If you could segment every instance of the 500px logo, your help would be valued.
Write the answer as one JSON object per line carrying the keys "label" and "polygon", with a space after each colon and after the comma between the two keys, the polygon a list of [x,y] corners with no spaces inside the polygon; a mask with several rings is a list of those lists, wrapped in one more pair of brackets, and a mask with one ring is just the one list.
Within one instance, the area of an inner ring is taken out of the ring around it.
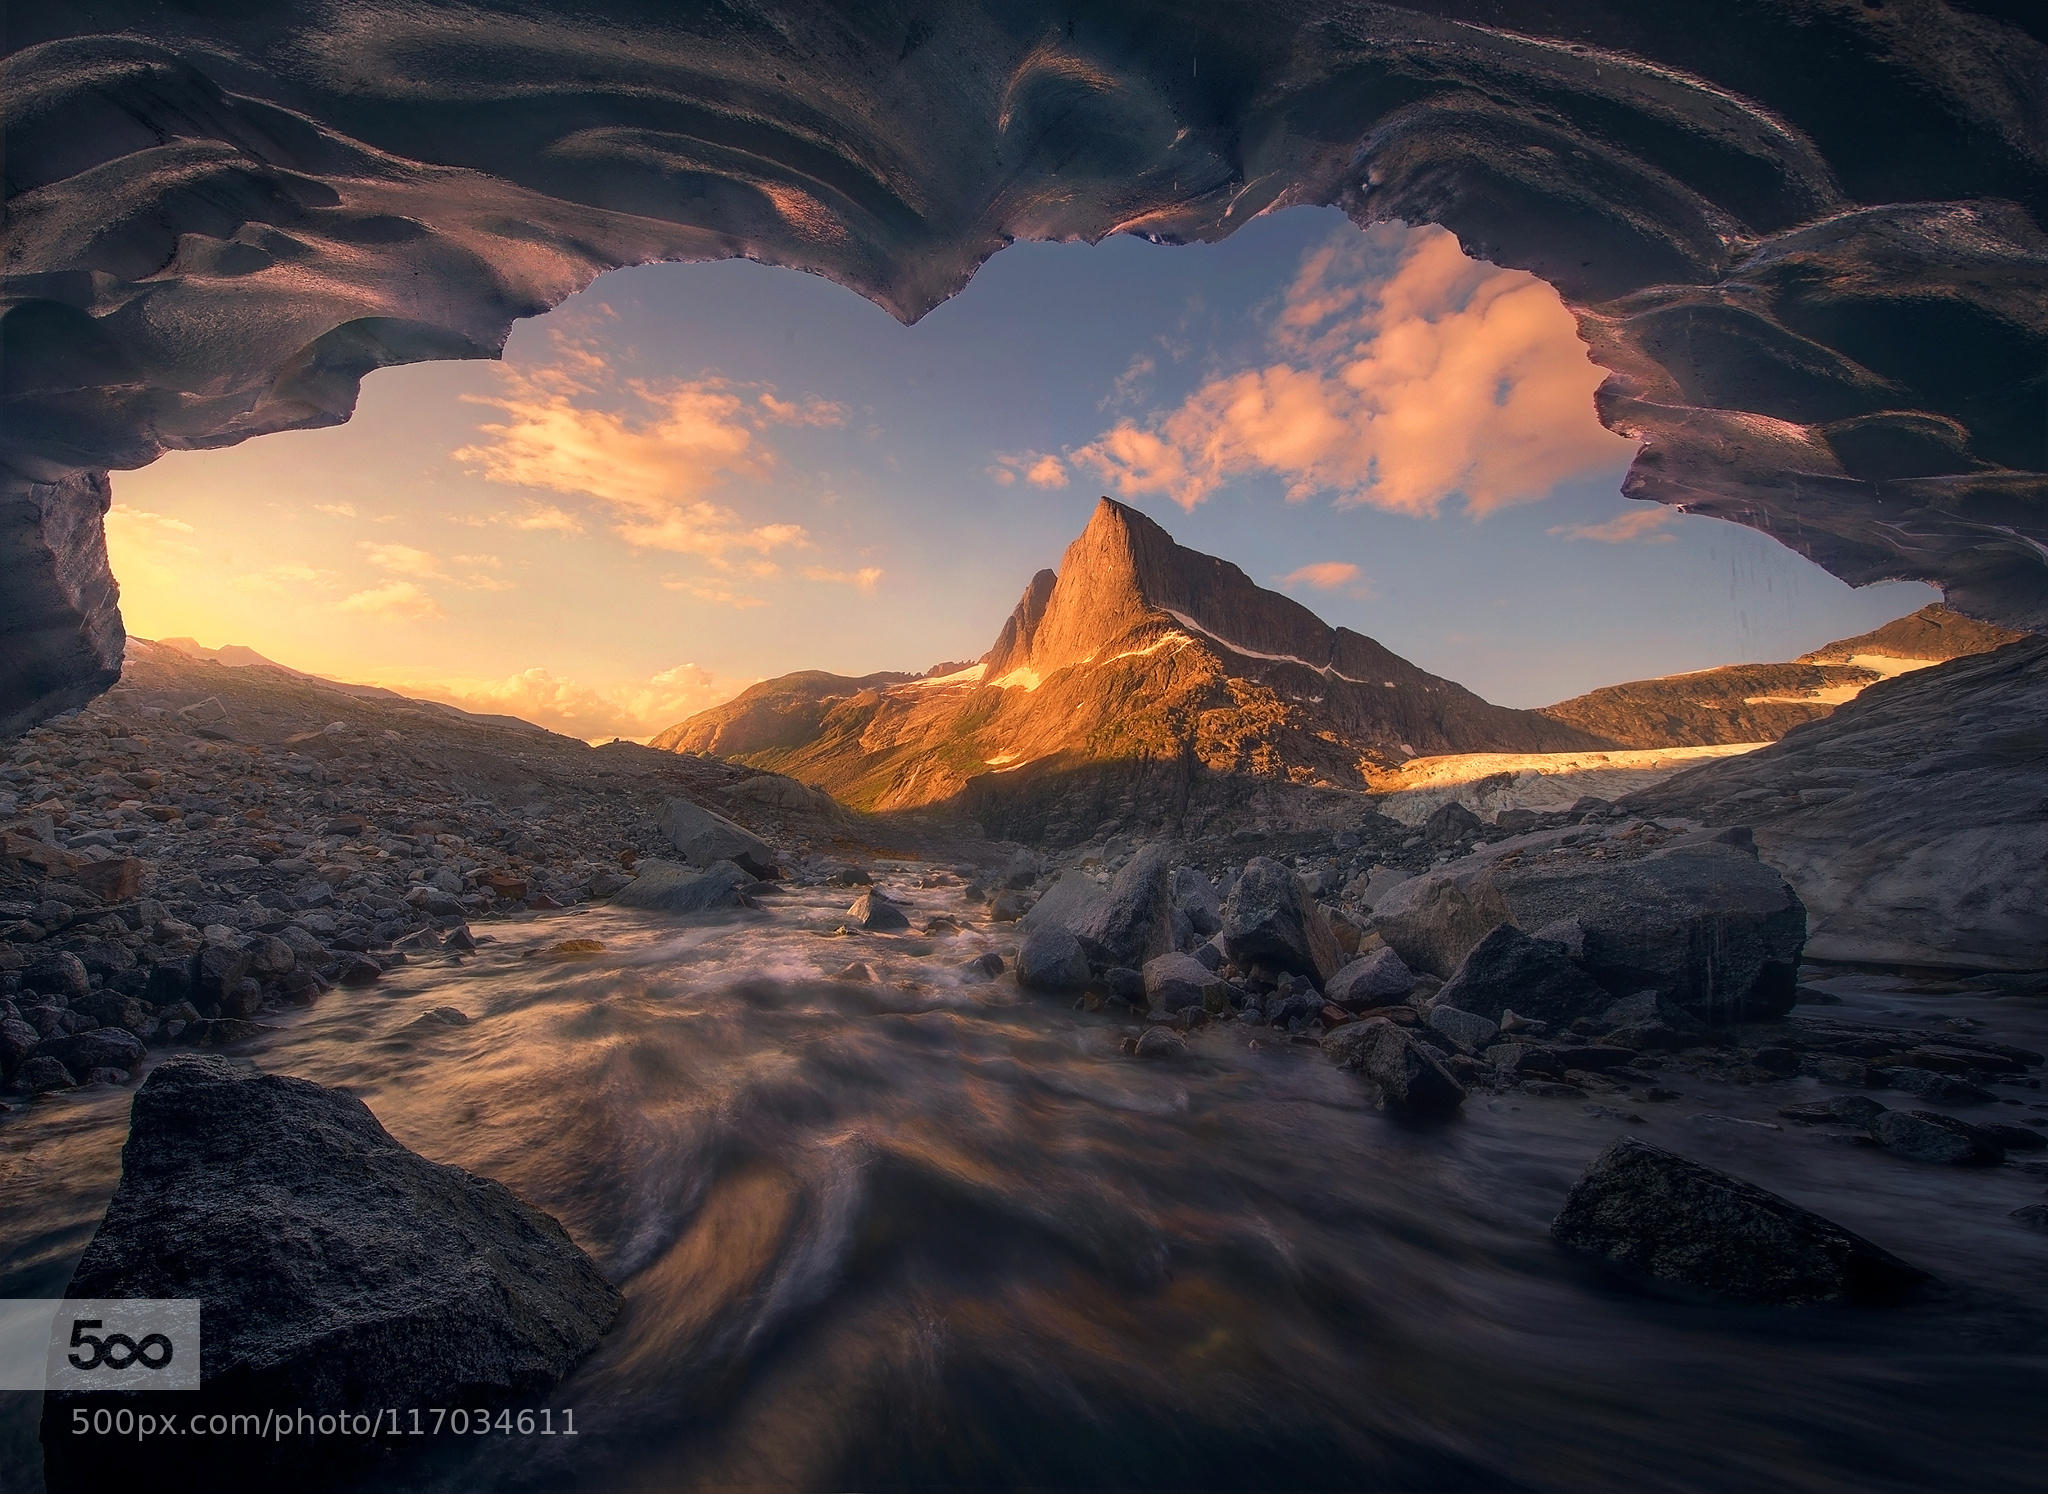
{"label": "500px logo", "polygon": [[83,1359],[75,1353],[67,1356],[67,1362],[76,1369],[87,1371],[102,1367],[118,1371],[137,1365],[152,1370],[164,1370],[172,1361],[176,1352],[171,1339],[162,1333],[150,1333],[137,1340],[119,1332],[98,1337],[84,1330],[104,1327],[100,1319],[73,1319],[69,1345],[89,1347],[90,1354]]}
{"label": "500px logo", "polygon": [[0,1389],[63,1391],[171,1391],[199,1389],[201,1361],[201,1304],[195,1299],[0,1299]]}

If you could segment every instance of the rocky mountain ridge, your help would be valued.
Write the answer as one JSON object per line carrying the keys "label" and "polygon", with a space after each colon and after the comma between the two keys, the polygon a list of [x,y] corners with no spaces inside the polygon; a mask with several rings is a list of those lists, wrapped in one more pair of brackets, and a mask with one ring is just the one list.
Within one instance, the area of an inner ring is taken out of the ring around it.
{"label": "rocky mountain ridge", "polygon": [[716,753],[813,783],[854,807],[878,811],[934,804],[972,790],[977,801],[1031,801],[1053,779],[1117,764],[1153,784],[1147,798],[1186,797],[1192,778],[1217,773],[1317,788],[1363,790],[1368,769],[1425,753],[1491,750],[1547,751],[1599,745],[1579,727],[1497,705],[1262,587],[1226,561],[1185,548],[1138,511],[1105,498],[1055,570],[1034,575],[995,643],[979,662],[950,674],[923,677],[791,675],[761,685],[656,737],[654,745]]}

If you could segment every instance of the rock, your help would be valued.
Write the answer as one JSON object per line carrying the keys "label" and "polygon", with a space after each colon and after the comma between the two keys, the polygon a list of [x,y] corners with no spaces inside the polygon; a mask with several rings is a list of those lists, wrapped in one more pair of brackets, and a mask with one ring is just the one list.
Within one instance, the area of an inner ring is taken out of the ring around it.
{"label": "rock", "polygon": [[1549,942],[1535,940],[1511,923],[1501,923],[1473,945],[1455,971],[1437,993],[1436,1002],[1497,1021],[1511,1008],[1517,1015],[1559,1025],[1604,1010],[1611,1000],[1609,993]]}
{"label": "rock", "polygon": [[1990,1103],[1996,1099],[1995,1095],[1979,1086],[1951,1075],[1915,1067],[1893,1067],[1880,1070],[1877,1076],[1886,1087],[1914,1095],[1936,1103],[1949,1104]]}
{"label": "rock", "polygon": [[1871,1123],[1871,1133],[1885,1149],[1910,1160],[1949,1166],[1993,1166],[2003,1161],[2004,1150],[1994,1137],[1955,1119],[1929,1111],[1887,1111]]}
{"label": "rock", "polygon": [[554,942],[537,952],[542,957],[571,958],[594,956],[605,952],[605,945],[599,940],[588,938],[572,938]]}
{"label": "rock", "polygon": [[2032,1229],[2048,1232],[2048,1203],[2035,1203],[2012,1210],[2009,1217],[2021,1224]]}
{"label": "rock", "polygon": [[194,1046],[218,1049],[236,1046],[276,1031],[274,1027],[240,1019],[223,1017],[192,1022],[181,1034],[182,1040]]}
{"label": "rock", "polygon": [[265,935],[253,939],[244,947],[249,956],[249,972],[263,981],[279,980],[291,973],[297,964],[297,956],[292,946],[279,938]]}
{"label": "rock", "polygon": [[635,879],[615,895],[611,905],[672,914],[685,914],[741,908],[748,904],[746,889],[756,879],[732,860],[717,861],[699,873],[677,862],[650,858],[637,862]]}
{"label": "rock", "polygon": [[1359,1023],[1362,1036],[1339,1049],[1346,1067],[1355,1067],[1377,1089],[1379,1108],[1411,1118],[1440,1117],[1454,1112],[1467,1097],[1464,1088],[1429,1052],[1392,1023]]}
{"label": "rock", "polygon": [[1185,1057],[1188,1050],[1183,1036],[1170,1027],[1162,1025],[1156,1025],[1146,1029],[1137,1039],[1132,1050],[1136,1057],[1151,1059],[1173,1059]]}
{"label": "rock", "polygon": [[1182,866],[1172,872],[1172,895],[1176,906],[1196,937],[1207,939],[1221,929],[1221,911],[1217,896],[1208,878],[1195,868]]}
{"label": "rock", "polygon": [[992,980],[1001,975],[1006,967],[1002,956],[992,951],[988,951],[968,961],[961,967],[963,974],[973,979],[984,980]]}
{"label": "rock", "polygon": [[248,975],[250,957],[244,950],[223,942],[208,942],[194,955],[192,966],[192,999],[202,1012],[217,1012],[234,992],[238,983]]}
{"label": "rock", "polygon": [[2048,1135],[2028,1127],[2004,1123],[1979,1123],[1973,1129],[1989,1137],[2006,1151],[2030,1152],[2048,1150]]}
{"label": "rock", "polygon": [[1140,849],[1114,878],[1107,889],[1067,922],[1096,967],[1142,967],[1147,960],[1179,949],[1190,926],[1178,910],[1173,888],[1173,872],[1166,847],[1150,844]]}
{"label": "rock", "polygon": [[870,932],[893,932],[908,930],[911,922],[901,909],[878,890],[871,890],[857,898],[847,911],[848,922]]}
{"label": "rock", "polygon": [[374,984],[383,978],[383,968],[374,961],[356,953],[344,953],[340,958],[335,977],[336,984],[346,988],[361,988]]}
{"label": "rock", "polygon": [[1293,871],[1271,858],[1257,857],[1250,860],[1231,889],[1222,914],[1221,942],[1226,955],[1242,969],[1262,968],[1309,978],[1320,990],[1344,962],[1323,910],[1305,895]]}
{"label": "rock", "polygon": [[77,1081],[64,1064],[54,1057],[46,1055],[29,1056],[16,1070],[13,1081],[18,1088],[31,1094],[41,1093],[75,1087]]}
{"label": "rock", "polygon": [[1023,989],[1052,993],[1069,993],[1083,990],[1089,984],[1091,973],[1087,956],[1075,934],[1070,930],[1056,924],[1049,924],[1031,930],[1026,936],[1017,956],[1017,981]]}
{"label": "rock", "polygon": [[22,989],[46,995],[62,997],[66,1002],[87,996],[91,989],[88,972],[82,961],[73,953],[55,952],[35,957],[21,972]]}
{"label": "rock", "polygon": [[1393,949],[1382,947],[1363,957],[1343,965],[1328,983],[1325,992],[1327,999],[1344,1009],[1357,1010],[1401,1002],[1413,991],[1416,983],[1416,975]]}
{"label": "rock", "polygon": [[[206,1413],[278,1406],[362,1411],[389,1406],[521,1404],[546,1393],[597,1343],[618,1314],[622,1297],[555,1221],[491,1180],[428,1161],[396,1143],[359,1099],[297,1078],[243,1075],[222,1058],[183,1057],[159,1066],[135,1094],[119,1186],[67,1289],[72,1297],[197,1297],[207,1305],[203,1387],[182,1399],[183,1410]],[[43,1437],[51,1493],[117,1487],[134,1454],[113,1439],[69,1435],[70,1409],[103,1404],[101,1397],[54,1393],[45,1397]],[[181,1487],[209,1482],[197,1473],[219,1469],[223,1488],[246,1482],[266,1454],[247,1439],[191,1440],[150,1450],[160,1475]],[[303,1463],[309,1454],[298,1448],[276,1456]]]}
{"label": "rock", "polygon": [[472,1018],[460,1009],[452,1006],[442,1005],[430,1009],[408,1025],[407,1031],[431,1031],[465,1027],[471,1024]]}
{"label": "rock", "polygon": [[1468,841],[1483,831],[1484,825],[1472,811],[1462,804],[1454,800],[1445,803],[1428,816],[1420,829],[1425,841],[1433,847],[1449,847]]}
{"label": "rock", "polygon": [[1824,1101],[1783,1107],[1777,1112],[1781,1117],[1803,1124],[1842,1123],[1867,1129],[1888,1108],[1864,1095],[1833,1096]]}
{"label": "rock", "polygon": [[17,1017],[0,1018],[0,1080],[11,1079],[23,1062],[28,1059],[42,1040],[36,1029]]}
{"label": "rock", "polygon": [[1586,832],[1559,831],[1527,843],[1485,849],[1393,889],[1375,908],[1375,929],[1412,967],[1447,977],[1481,939],[1504,922],[1529,932],[1575,917],[1583,930],[1585,971],[1614,997],[1650,990],[1677,1009],[1709,1022],[1779,1015],[1791,1008],[1805,926],[1804,906],[1778,873],[1738,847],[1721,841],[1679,839],[1647,849],[1655,835],[1611,832],[1596,842],[1566,842]]}
{"label": "rock", "polygon": [[1534,1076],[1556,1079],[1563,1077],[1563,1067],[1548,1050],[1524,1043],[1499,1043],[1486,1049],[1482,1057],[1495,1068],[1499,1076],[1509,1082],[1518,1082]]}
{"label": "rock", "polygon": [[1742,1180],[1633,1138],[1622,1138],[1601,1155],[1575,1183],[1550,1232],[1566,1248],[1595,1257],[1629,1275],[1737,1302],[1789,1306],[1836,1302],[1871,1304],[1895,1301],[1929,1276],[1823,1217]]}
{"label": "rock", "polygon": [[111,858],[104,860],[88,862],[68,874],[67,880],[86,889],[103,903],[125,902],[138,896],[143,888],[148,868],[145,862],[132,858]]}
{"label": "rock", "polygon": [[659,822],[666,838],[689,865],[708,870],[721,861],[731,862],[758,878],[772,878],[781,874],[773,849],[759,837],[728,819],[686,799],[674,798],[666,802]]}
{"label": "rock", "polygon": [[1468,1053],[1481,1050],[1493,1043],[1499,1032],[1498,1023],[1487,1018],[1444,1004],[1440,1000],[1428,1012],[1427,1025]]}
{"label": "rock", "polygon": [[82,1074],[93,1068],[106,1067],[128,1070],[140,1063],[145,1053],[144,1043],[132,1033],[117,1027],[102,1027],[71,1035],[45,1039],[37,1046],[34,1056],[54,1058],[73,1074]]}
{"label": "rock", "polygon": [[1161,955],[1147,961],[1142,970],[1141,994],[1151,1009],[1176,1012],[1191,1005],[1213,1012],[1221,1012],[1227,1004],[1229,986],[1192,955],[1175,952]]}

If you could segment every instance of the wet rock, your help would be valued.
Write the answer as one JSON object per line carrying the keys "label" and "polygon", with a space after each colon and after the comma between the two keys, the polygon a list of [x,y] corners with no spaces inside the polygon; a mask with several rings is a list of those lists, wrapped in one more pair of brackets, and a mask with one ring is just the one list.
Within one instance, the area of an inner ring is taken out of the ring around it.
{"label": "wet rock", "polygon": [[0,1018],[0,1080],[11,1079],[24,1061],[28,1059],[43,1039],[36,1029],[17,1017]]}
{"label": "wet rock", "polygon": [[1935,1103],[1948,1104],[1977,1104],[1993,1102],[1997,1097],[1986,1089],[1952,1075],[1915,1067],[1892,1067],[1876,1071],[1875,1077],[1888,1088],[1904,1092]]}
{"label": "wet rock", "polygon": [[637,862],[635,879],[615,895],[612,905],[674,915],[734,909],[747,905],[746,890],[756,879],[732,860],[716,861],[700,873],[676,862],[650,858]]}
{"label": "wet rock", "polygon": [[382,966],[360,954],[346,952],[339,960],[335,976],[335,984],[347,988],[361,988],[374,984],[382,979],[384,972]]}
{"label": "wet rock", "polygon": [[[1413,1118],[1442,1117],[1455,1111],[1466,1099],[1465,1089],[1429,1051],[1391,1023],[1358,1023],[1359,1037],[1339,1047],[1340,1061],[1361,1073],[1376,1089],[1379,1108]],[[1340,1031],[1348,1033],[1355,1029],[1348,1027]]]}
{"label": "wet rock", "polygon": [[83,962],[74,954],[67,952],[55,952],[38,956],[30,961],[22,971],[21,984],[23,990],[62,998],[68,1001],[88,995],[91,989],[89,974]]}
{"label": "wet rock", "polygon": [[961,967],[964,974],[971,978],[981,980],[992,980],[1001,975],[1006,967],[1002,956],[992,951],[988,951],[968,961]]}
{"label": "wet rock", "polygon": [[1783,1118],[1806,1125],[1838,1123],[1867,1128],[1880,1116],[1886,1113],[1887,1107],[1866,1096],[1846,1095],[1831,1097],[1824,1101],[1781,1107],[1777,1113]]}
{"label": "wet rock", "polygon": [[1089,984],[1091,974],[1088,958],[1079,940],[1071,930],[1056,924],[1050,924],[1030,930],[1017,955],[1017,981],[1024,989],[1050,993],[1067,993],[1081,991]]}
{"label": "wet rock", "polygon": [[77,1082],[72,1073],[57,1058],[46,1055],[37,1055],[26,1059],[15,1072],[14,1081],[16,1087],[31,1094],[74,1088]]}
{"label": "wet rock", "polygon": [[1927,1274],[1819,1215],[1742,1180],[1635,1139],[1617,1140],[1575,1183],[1550,1231],[1558,1242],[1637,1279],[1675,1286],[1736,1302],[1788,1306],[1841,1302],[1876,1304],[1894,1301],[1929,1278]]}
{"label": "wet rock", "polygon": [[189,1045],[214,1049],[223,1049],[238,1046],[278,1030],[272,1026],[236,1018],[223,1017],[196,1021],[189,1024],[180,1036]]}
{"label": "wet rock", "polygon": [[1444,1004],[1440,1001],[1429,1010],[1427,1022],[1431,1029],[1447,1038],[1464,1052],[1480,1051],[1493,1043],[1499,1032],[1498,1024],[1487,1018]]}
{"label": "wet rock", "polygon": [[869,891],[856,899],[847,911],[848,923],[870,932],[898,932],[909,929],[911,923],[903,910],[879,891]]}
{"label": "wet rock", "polygon": [[540,956],[558,958],[574,958],[594,956],[605,952],[605,945],[599,940],[588,938],[572,938],[554,942],[537,952]]}
{"label": "wet rock", "polygon": [[2037,1203],[2014,1209],[2009,1216],[2013,1220],[2031,1229],[2048,1232],[2048,1203]]}
{"label": "wet rock", "polygon": [[1486,1048],[1483,1056],[1503,1080],[1513,1083],[1535,1076],[1560,1080],[1564,1072],[1563,1067],[1547,1049],[1524,1043],[1499,1043]]}
{"label": "wet rock", "polygon": [[407,1031],[418,1032],[429,1032],[470,1026],[472,1020],[466,1012],[452,1006],[442,1005],[430,1009],[408,1025]]}
{"label": "wet rock", "polygon": [[1191,954],[1169,953],[1147,961],[1142,972],[1142,995],[1152,1009],[1175,1012],[1191,1005],[1219,1013],[1227,1003],[1228,986]]}
{"label": "wet rock", "polygon": [[34,1056],[54,1058],[73,1074],[82,1074],[98,1066],[130,1070],[142,1061],[145,1050],[143,1042],[133,1034],[121,1028],[103,1027],[71,1035],[45,1039],[37,1046]]}
{"label": "wet rock", "polygon": [[2048,1135],[2029,1127],[2003,1123],[1978,1123],[1973,1128],[1990,1138],[2008,1152],[2030,1152],[2048,1150]]}
{"label": "wet rock", "polygon": [[1136,1040],[1132,1050],[1135,1056],[1146,1059],[1175,1059],[1185,1057],[1188,1051],[1184,1037],[1172,1028],[1164,1025],[1156,1025],[1148,1028]]}
{"label": "wet rock", "polygon": [[688,865],[708,870],[721,861],[732,862],[759,879],[779,876],[779,865],[772,848],[759,837],[730,820],[688,800],[678,798],[667,801],[660,819],[662,832]]}
{"label": "wet rock", "polygon": [[1363,957],[1346,963],[1328,982],[1325,993],[1330,1002],[1347,1009],[1357,1010],[1404,1001],[1415,988],[1416,975],[1394,950],[1383,947]]}
{"label": "wet rock", "polygon": [[1501,923],[1476,942],[1437,994],[1436,1002],[1498,1021],[1506,1011],[1547,1023],[1562,1024],[1605,1010],[1611,1000],[1609,993],[1549,942],[1534,939],[1511,923]]}
{"label": "wet rock", "polygon": [[1306,895],[1292,870],[1271,858],[1257,857],[1248,862],[1231,890],[1222,912],[1221,944],[1229,959],[1243,969],[1260,967],[1312,980],[1320,990],[1342,965],[1342,954],[1322,909]]}
{"label": "wet rock", "polygon": [[1927,1111],[1888,1111],[1871,1122],[1871,1134],[1888,1151],[1914,1161],[1953,1166],[1991,1166],[2003,1162],[2004,1150],[1994,1136],[1953,1118]]}
{"label": "wet rock", "polygon": [[[621,1296],[555,1221],[493,1181],[421,1158],[393,1140],[362,1102],[340,1091],[284,1076],[244,1076],[223,1059],[185,1057],[160,1065],[135,1095],[120,1184],[69,1285],[70,1296],[199,1298],[208,1305],[202,1390],[181,1398],[196,1413],[294,1405],[358,1411],[392,1405],[489,1405],[523,1402],[550,1390],[598,1341],[618,1314]],[[101,1403],[89,1395],[46,1396],[43,1441],[51,1494],[113,1486],[133,1455],[110,1439],[69,1436],[70,1410]],[[198,1484],[201,1470],[222,1472],[221,1488],[243,1483],[265,1456],[244,1439],[156,1448],[152,1456],[173,1484]]]}

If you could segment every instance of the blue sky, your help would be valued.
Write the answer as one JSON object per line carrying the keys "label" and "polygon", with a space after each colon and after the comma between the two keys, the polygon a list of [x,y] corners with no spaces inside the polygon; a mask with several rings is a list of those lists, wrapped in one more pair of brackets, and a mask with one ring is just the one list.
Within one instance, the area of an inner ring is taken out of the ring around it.
{"label": "blue sky", "polygon": [[505,364],[432,364],[375,373],[348,426],[263,438],[223,452],[179,453],[115,480],[110,538],[133,632],[248,644],[289,664],[523,714],[584,736],[644,735],[759,678],[796,669],[917,669],[984,651],[1033,570],[1054,563],[1101,493],[1115,490],[1174,533],[1419,663],[1509,705],[1540,705],[1602,683],[1741,660],[1785,658],[1915,609],[1937,594],[1918,584],[1852,590],[1758,533],[1621,499],[1628,447],[1592,420],[1592,371],[1547,287],[1463,259],[1440,231],[1358,233],[1333,212],[1291,209],[1211,246],[1017,244],[989,261],[966,290],[912,328],[823,279],[739,261],[618,271],[512,335]]}

